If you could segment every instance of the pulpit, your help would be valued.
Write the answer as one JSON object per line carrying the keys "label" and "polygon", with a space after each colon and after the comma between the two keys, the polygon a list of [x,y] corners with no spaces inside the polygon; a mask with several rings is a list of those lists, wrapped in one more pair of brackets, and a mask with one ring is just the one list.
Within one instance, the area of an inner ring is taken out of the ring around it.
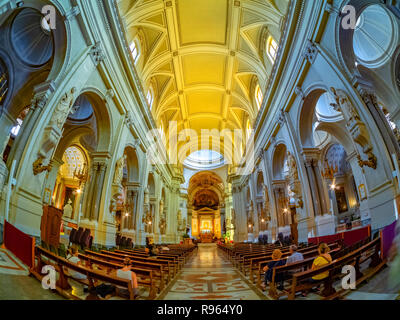
{"label": "pulpit", "polygon": [[63,211],[59,209],[52,206],[43,206],[43,213],[41,221],[41,240],[50,246],[50,245],[56,248],[60,247],[59,246],[60,240],[60,233]]}

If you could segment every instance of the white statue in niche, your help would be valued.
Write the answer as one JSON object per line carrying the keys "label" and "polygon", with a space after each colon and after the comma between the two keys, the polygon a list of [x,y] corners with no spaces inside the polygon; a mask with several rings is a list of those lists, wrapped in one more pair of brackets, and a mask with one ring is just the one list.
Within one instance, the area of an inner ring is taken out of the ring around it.
{"label": "white statue in niche", "polygon": [[291,181],[295,181],[298,180],[298,174],[296,161],[293,155],[288,151],[287,154],[287,163],[289,171],[288,174],[289,178]]}
{"label": "white statue in niche", "polygon": [[71,199],[68,199],[67,204],[64,206],[63,211],[63,216],[66,218],[70,219],[72,218],[72,214],[73,210],[72,203]]}
{"label": "white statue in niche", "polygon": [[65,93],[56,107],[54,113],[50,122],[50,125],[55,125],[61,130],[64,124],[72,106],[74,100],[74,96],[76,89],[72,88],[70,92]]}
{"label": "white statue in niche", "polygon": [[123,178],[123,169],[125,165],[126,160],[126,156],[125,154],[117,161],[116,166],[114,177],[114,184],[119,185],[121,185]]}

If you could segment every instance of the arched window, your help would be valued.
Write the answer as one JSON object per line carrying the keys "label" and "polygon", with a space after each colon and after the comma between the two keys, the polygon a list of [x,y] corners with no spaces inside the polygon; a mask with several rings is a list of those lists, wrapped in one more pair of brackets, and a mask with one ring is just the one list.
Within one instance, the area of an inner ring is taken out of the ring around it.
{"label": "arched window", "polygon": [[134,61],[136,63],[139,56],[139,51],[138,46],[135,40],[131,42],[130,48],[131,54]]}
{"label": "arched window", "polygon": [[152,107],[154,100],[154,96],[153,89],[150,85],[150,89],[149,87],[146,97],[148,103],[150,108]]}
{"label": "arched window", "polygon": [[278,45],[274,38],[272,38],[271,35],[268,39],[267,44],[267,54],[271,62],[274,64],[278,49]]}
{"label": "arched window", "polygon": [[255,92],[256,103],[259,111],[259,108],[260,110],[262,104],[263,98],[263,94],[259,85],[257,85]]}

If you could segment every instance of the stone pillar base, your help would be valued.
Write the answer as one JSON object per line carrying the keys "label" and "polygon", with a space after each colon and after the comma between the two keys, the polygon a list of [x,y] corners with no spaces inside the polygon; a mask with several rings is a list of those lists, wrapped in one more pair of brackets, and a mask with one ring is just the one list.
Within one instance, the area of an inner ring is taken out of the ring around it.
{"label": "stone pillar base", "polygon": [[336,233],[336,229],[335,216],[331,214],[324,214],[323,216],[319,216],[315,217],[315,221],[317,233],[317,236],[323,236],[332,235]]}
{"label": "stone pillar base", "polygon": [[298,231],[298,242],[301,243],[308,243],[308,222],[307,220],[303,220],[305,221],[298,222],[298,227],[297,225]]}

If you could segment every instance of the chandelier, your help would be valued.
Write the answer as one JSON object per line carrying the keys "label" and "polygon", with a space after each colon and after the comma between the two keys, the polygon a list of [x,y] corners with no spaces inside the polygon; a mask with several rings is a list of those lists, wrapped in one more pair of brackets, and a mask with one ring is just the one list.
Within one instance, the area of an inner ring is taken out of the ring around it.
{"label": "chandelier", "polygon": [[86,182],[88,178],[88,174],[87,165],[88,164],[84,163],[82,168],[75,168],[73,175],[73,177],[79,180],[79,187],[81,190],[81,186]]}

